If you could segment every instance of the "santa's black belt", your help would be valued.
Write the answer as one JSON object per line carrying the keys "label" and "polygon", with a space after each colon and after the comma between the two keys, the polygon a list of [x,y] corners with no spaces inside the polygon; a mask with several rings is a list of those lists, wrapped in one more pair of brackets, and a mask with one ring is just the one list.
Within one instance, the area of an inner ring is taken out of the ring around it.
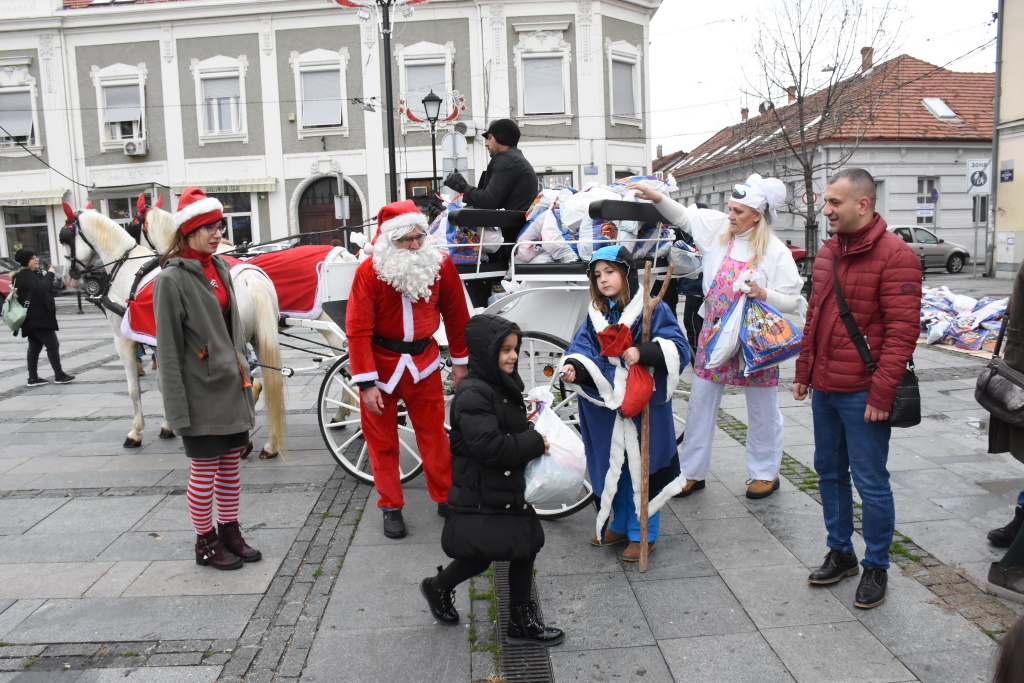
{"label": "santa's black belt", "polygon": [[372,343],[391,352],[401,354],[418,355],[427,349],[433,338],[431,337],[415,340],[409,342],[387,338],[376,334],[372,334]]}

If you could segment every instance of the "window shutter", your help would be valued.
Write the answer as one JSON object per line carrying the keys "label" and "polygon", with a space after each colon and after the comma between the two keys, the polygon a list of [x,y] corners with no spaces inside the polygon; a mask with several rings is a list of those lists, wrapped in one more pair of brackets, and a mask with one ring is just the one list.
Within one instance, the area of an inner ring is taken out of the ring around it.
{"label": "window shutter", "polygon": [[527,58],[522,59],[524,76],[524,114],[559,114],[565,112],[563,74],[563,58],[559,57]]}
{"label": "window shutter", "polygon": [[619,61],[612,61],[613,115],[627,117],[636,117],[637,113],[634,100],[633,64]]}
{"label": "window shutter", "polygon": [[[435,94],[444,99],[446,92],[446,86],[444,70],[444,64],[414,64],[406,66],[406,104],[416,117],[425,120],[426,114],[421,101],[432,89]],[[441,111],[442,116],[446,113]]]}
{"label": "window shutter", "polygon": [[301,72],[303,101],[302,120],[302,127],[323,126],[337,126],[342,124],[342,109],[340,71],[336,70]]}
{"label": "window shutter", "polygon": [[29,91],[19,91],[15,92],[0,92],[0,124],[7,131],[6,135],[13,137],[26,137],[31,136],[32,128],[32,110],[31,95]]}
{"label": "window shutter", "polygon": [[139,121],[141,117],[141,105],[140,90],[137,84],[132,85],[108,86],[103,88],[105,102],[104,123],[132,121]]}
{"label": "window shutter", "polygon": [[204,96],[205,100],[235,97],[236,98],[240,97],[240,85],[238,75],[225,78],[208,78],[203,80],[203,88]]}

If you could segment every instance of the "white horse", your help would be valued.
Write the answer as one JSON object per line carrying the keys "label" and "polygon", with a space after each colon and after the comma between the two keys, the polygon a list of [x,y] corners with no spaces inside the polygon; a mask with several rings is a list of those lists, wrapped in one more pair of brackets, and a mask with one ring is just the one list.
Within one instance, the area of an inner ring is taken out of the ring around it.
{"label": "white horse", "polygon": [[[111,325],[118,354],[124,365],[133,407],[133,426],[124,443],[125,448],[141,446],[144,422],[135,353],[136,343],[125,337],[121,327],[125,306],[138,270],[157,255],[152,251],[139,245],[125,229],[105,216],[89,209],[76,214],[66,202],[63,207],[69,220],[59,234],[70,262],[68,286],[77,287],[83,270],[98,256],[111,277],[104,308]],[[256,270],[249,269],[233,281],[242,326],[247,339],[255,338],[257,352],[262,363],[280,368],[280,349],[277,338],[277,310],[276,295],[271,283]],[[270,437],[261,454],[261,458],[275,457],[281,452],[286,431],[283,382],[279,371],[263,373],[267,392],[266,404]],[[161,430],[160,438],[170,438],[174,435],[165,423]]]}
{"label": "white horse", "polygon": [[[160,208],[159,199],[153,207],[143,211],[142,197],[140,195],[140,204],[139,215],[144,216],[142,235],[159,253],[165,252],[172,236],[176,229],[174,223],[172,214]],[[346,341],[333,332],[327,329],[317,329],[325,338],[329,347],[325,355],[335,356],[340,355],[346,347]],[[217,253],[231,252],[236,248],[229,242],[222,240]],[[310,287],[314,290],[318,285],[317,271],[311,270]],[[322,312],[317,319],[324,322],[334,321],[327,313]],[[346,251],[341,256],[342,260],[354,261],[355,257]]]}

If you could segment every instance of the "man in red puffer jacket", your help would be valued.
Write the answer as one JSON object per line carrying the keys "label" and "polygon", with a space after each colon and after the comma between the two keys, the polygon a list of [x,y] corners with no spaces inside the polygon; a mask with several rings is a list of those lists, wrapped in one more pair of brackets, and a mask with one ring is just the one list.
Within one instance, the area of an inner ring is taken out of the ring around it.
{"label": "man in red puffer jacket", "polygon": [[[919,333],[922,272],[919,259],[906,243],[888,230],[885,220],[875,212],[875,182],[864,169],[850,168],[833,175],[826,188],[824,213],[832,236],[822,246],[814,263],[813,286],[793,388],[794,399],[805,400],[811,387],[815,442],[815,468],[818,474],[829,550],[822,566],[811,573],[807,581],[817,585],[831,584],[858,573],[858,563],[851,540],[854,529],[851,475],[862,500],[862,527],[866,546],[864,570],[853,604],[865,609],[880,605],[885,599],[890,546],[894,530],[894,503],[886,467],[891,429],[887,421],[897,387],[912,357]],[[843,297],[868,345],[877,369],[873,374],[861,358],[841,318],[834,286],[836,267]]]}

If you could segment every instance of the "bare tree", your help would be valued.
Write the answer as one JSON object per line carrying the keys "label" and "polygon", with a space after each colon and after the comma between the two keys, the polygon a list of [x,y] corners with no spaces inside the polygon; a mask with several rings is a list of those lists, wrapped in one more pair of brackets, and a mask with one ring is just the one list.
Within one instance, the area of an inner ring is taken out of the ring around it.
{"label": "bare tree", "polygon": [[[891,56],[902,21],[895,0],[881,0],[881,4],[867,7],[862,0],[775,0],[760,11],[759,28],[753,49],[754,65],[745,70],[751,94],[761,101],[761,142],[750,149],[751,155],[769,153],[779,178],[797,180],[789,212],[804,216],[808,264],[812,262],[817,250],[817,215],[823,204],[814,192],[814,178],[823,171],[828,176],[848,161],[874,120],[876,111],[892,88],[896,69],[880,64]],[[795,195],[803,188],[804,206]],[[822,146],[828,144],[829,155],[822,154]]]}

